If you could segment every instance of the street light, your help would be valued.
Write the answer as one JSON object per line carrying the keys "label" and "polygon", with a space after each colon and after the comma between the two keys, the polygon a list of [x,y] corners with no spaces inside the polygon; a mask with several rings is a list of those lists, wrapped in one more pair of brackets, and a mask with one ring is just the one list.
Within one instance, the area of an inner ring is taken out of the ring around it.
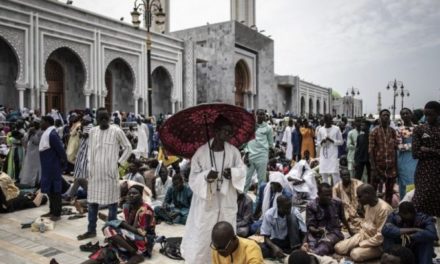
{"label": "street light", "polygon": [[[152,87],[151,64],[151,43],[152,45],[150,29],[152,24],[152,17],[155,16],[156,18],[156,24],[161,27],[165,25],[165,19],[166,15],[163,11],[160,0],[135,0],[134,5],[133,11],[131,13],[132,19],[132,23],[137,30],[140,26],[141,20],[140,22],[141,11],[144,15],[144,21],[147,32],[146,44],[147,48],[147,66],[148,76],[147,80],[148,90],[147,96],[148,104],[148,111],[147,115],[152,115]],[[160,33],[164,33],[162,29]]]}
{"label": "street light", "polygon": [[405,108],[404,107],[404,98],[405,96],[408,97],[410,96],[409,90],[405,89],[403,89],[403,85],[400,93],[401,98],[402,96],[401,109]]}
{"label": "street light", "polygon": [[350,94],[351,96],[352,112],[352,116],[350,117],[355,118],[354,108],[355,98],[356,95],[360,95],[360,93],[359,89],[353,87],[349,89],[348,89],[346,93],[347,98]]}
{"label": "street light", "polygon": [[[404,82],[398,81],[395,79],[394,81],[390,81],[387,86],[387,90],[393,89],[393,118],[392,116],[393,122],[395,119],[396,101],[396,97],[400,95],[399,94],[397,91],[399,89],[404,90],[404,86],[403,83]],[[403,103],[403,98],[402,101]]]}

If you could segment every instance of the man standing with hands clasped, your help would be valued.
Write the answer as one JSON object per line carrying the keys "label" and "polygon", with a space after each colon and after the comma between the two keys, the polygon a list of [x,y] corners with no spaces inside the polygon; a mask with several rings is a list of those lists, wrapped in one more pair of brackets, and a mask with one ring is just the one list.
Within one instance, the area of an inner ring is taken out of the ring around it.
{"label": "man standing with hands clasped", "polygon": [[332,117],[329,113],[324,116],[324,126],[319,129],[317,136],[317,143],[321,146],[320,151],[320,167],[319,169],[320,173],[323,177],[324,182],[331,184],[330,179],[331,177],[333,180],[333,185],[340,181],[339,171],[338,152],[338,146],[343,145],[343,140],[342,135],[340,129],[336,126],[332,124]]}
{"label": "man standing with hands clasped", "polygon": [[[117,125],[109,125],[110,116],[105,108],[99,108],[97,111],[97,121],[99,126],[95,127],[90,130],[89,137],[88,157],[89,171],[88,195],[87,199],[88,205],[88,223],[87,232],[78,236],[77,239],[81,240],[94,237],[96,236],[96,226],[98,210],[98,205],[108,205],[109,212],[108,216],[108,220],[115,220],[117,215],[117,203],[119,202],[120,194],[118,165],[128,159],[132,149],[131,145],[124,133]],[[119,158],[119,152],[122,147],[123,151]]]}
{"label": "man standing with hands clasped", "polygon": [[242,192],[244,187],[245,179],[245,167],[242,161],[239,150],[234,146],[227,142],[233,134],[233,127],[229,120],[220,114],[214,122],[214,138],[207,143],[198,148],[191,161],[191,170],[189,178],[189,186],[193,192],[192,199],[181,247],[183,256],[187,263],[196,264],[207,264],[211,263],[210,249],[210,233],[216,223],[220,221],[225,221],[236,227],[237,203],[237,191]]}

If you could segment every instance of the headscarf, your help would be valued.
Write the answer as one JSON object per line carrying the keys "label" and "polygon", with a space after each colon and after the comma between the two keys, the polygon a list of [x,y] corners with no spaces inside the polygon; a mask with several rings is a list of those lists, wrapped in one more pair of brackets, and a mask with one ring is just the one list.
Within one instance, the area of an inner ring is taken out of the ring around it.
{"label": "headscarf", "polygon": [[430,109],[434,110],[437,114],[440,114],[440,103],[436,101],[429,101],[425,106],[424,108],[426,109]]}
{"label": "headscarf", "polygon": [[[262,205],[262,216],[269,208],[270,210],[271,190],[271,183],[279,183],[282,187],[282,189],[288,188],[290,191],[291,189],[289,182],[288,182],[286,177],[283,173],[279,172],[270,172],[269,177],[269,181],[266,185],[264,191],[264,195]],[[277,205],[276,201],[278,196],[282,194],[282,192],[279,192],[274,195],[273,203],[272,207],[277,209]]]}

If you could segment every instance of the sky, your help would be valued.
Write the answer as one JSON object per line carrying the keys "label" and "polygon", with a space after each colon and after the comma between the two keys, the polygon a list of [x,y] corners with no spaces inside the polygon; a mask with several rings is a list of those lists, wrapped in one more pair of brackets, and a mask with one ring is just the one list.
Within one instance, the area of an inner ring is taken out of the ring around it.
{"label": "sky", "polygon": [[[343,96],[352,86],[360,91],[359,98],[364,99],[364,113],[375,113],[377,109],[378,92],[382,93],[382,108],[390,108],[393,103],[393,92],[386,89],[387,84],[395,79],[402,82],[411,95],[403,99],[405,107],[421,109],[428,100],[440,100],[440,0],[434,0],[288,0],[256,0],[256,24],[259,30],[264,30],[263,34],[271,36],[275,44],[275,73],[282,75],[297,75],[303,80],[334,89]],[[170,0],[170,27],[172,31],[230,20],[230,0]],[[130,14],[134,1],[130,0],[74,0],[73,5],[117,19],[124,17],[126,22],[131,21]],[[401,108],[401,96],[397,100],[396,110]]]}

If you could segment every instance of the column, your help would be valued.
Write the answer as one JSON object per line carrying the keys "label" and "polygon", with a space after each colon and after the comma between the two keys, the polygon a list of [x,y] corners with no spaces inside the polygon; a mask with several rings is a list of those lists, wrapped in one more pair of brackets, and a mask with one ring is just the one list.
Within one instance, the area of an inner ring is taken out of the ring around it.
{"label": "column", "polygon": [[176,110],[176,101],[178,100],[172,99],[171,98],[172,113],[173,114],[175,114]]}
{"label": "column", "polygon": [[17,91],[18,89],[19,95],[19,108],[20,110],[24,108],[24,92],[26,88],[26,85],[23,83],[16,82],[15,84]]}
{"label": "column", "polygon": [[135,109],[134,110],[135,116],[137,116],[139,112],[139,111],[138,107],[139,109],[138,100],[139,98],[138,97],[134,97],[134,105]]}
{"label": "column", "polygon": [[41,91],[41,108],[40,106],[41,110],[40,108],[41,112],[42,117],[43,116],[46,114],[45,110],[46,112],[45,101],[45,91]]}
{"label": "column", "polygon": [[90,93],[86,93],[85,95],[86,103],[85,101],[85,106],[86,108],[90,108]]}

